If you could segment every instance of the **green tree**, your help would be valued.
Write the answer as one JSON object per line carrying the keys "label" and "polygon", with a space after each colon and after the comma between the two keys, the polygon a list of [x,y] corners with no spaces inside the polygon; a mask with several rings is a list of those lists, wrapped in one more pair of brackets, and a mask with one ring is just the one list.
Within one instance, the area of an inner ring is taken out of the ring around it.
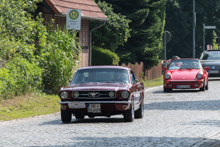
{"label": "green tree", "polygon": [[[129,20],[124,16],[119,13],[119,14],[114,13],[113,10],[112,6],[104,1],[102,2],[98,1],[97,4],[98,6],[108,18],[109,19],[104,26],[94,31],[92,41],[93,39],[93,44],[100,47],[110,49],[111,51],[115,51],[118,47],[120,45],[122,45],[123,46],[126,41],[127,43],[128,38],[130,37],[130,33],[131,29],[129,29],[129,24],[131,21]],[[90,23],[90,27],[91,29],[103,23],[104,22],[96,21],[91,21]]]}
{"label": "green tree", "polygon": [[124,46],[119,46],[116,52],[119,56],[122,63],[128,63],[143,62],[146,69],[158,64],[159,60],[159,54],[162,50],[162,36],[163,30],[165,23],[164,18],[165,20],[165,8],[166,0],[135,0],[137,1],[129,0],[102,0],[112,4],[115,13],[120,13],[125,16],[132,21],[129,25],[132,30],[131,32],[131,36],[125,44]]}
{"label": "green tree", "polygon": [[[177,55],[181,57],[192,57],[193,55],[193,35],[192,37],[193,31],[193,10],[192,5],[193,7],[193,1],[188,2],[184,0],[168,0],[167,4],[166,15],[166,24],[165,29],[171,32],[172,36],[172,40],[167,44],[167,55],[170,59],[173,55]],[[201,1],[196,1],[195,5],[196,17],[195,39],[196,45],[196,58],[199,58],[200,55],[203,50],[203,22],[206,26],[210,25],[218,27],[215,31],[219,32],[220,26],[220,4],[219,0],[214,0],[210,1],[204,0],[199,0]],[[205,46],[208,44],[213,44],[213,30],[206,30],[205,40],[206,44]]]}

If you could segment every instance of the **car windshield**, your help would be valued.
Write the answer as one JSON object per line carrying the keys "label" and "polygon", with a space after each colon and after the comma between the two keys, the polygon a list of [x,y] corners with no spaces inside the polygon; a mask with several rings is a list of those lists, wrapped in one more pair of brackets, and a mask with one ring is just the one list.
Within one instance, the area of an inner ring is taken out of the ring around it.
{"label": "car windshield", "polygon": [[201,69],[202,67],[201,63],[197,60],[173,60],[169,65],[168,69]]}
{"label": "car windshield", "polygon": [[200,60],[220,60],[220,52],[218,51],[211,51],[209,52],[203,52],[200,58]]}
{"label": "car windshield", "polygon": [[89,83],[93,82],[98,83],[130,83],[129,74],[128,76],[128,71],[124,69],[105,68],[94,68],[92,69],[83,69],[79,70],[76,72],[72,81],[71,84]]}

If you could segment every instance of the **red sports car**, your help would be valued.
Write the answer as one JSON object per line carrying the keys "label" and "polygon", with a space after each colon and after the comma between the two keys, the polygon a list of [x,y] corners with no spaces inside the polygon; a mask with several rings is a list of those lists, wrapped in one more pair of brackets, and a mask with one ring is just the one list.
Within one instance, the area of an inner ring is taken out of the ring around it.
{"label": "red sports car", "polygon": [[207,70],[209,70],[209,67],[205,67],[203,70],[203,68],[200,61],[198,59],[188,58],[183,58],[179,59],[174,59],[172,60],[167,68],[166,67],[162,68],[165,70],[164,77],[164,92],[169,92],[173,90],[171,89],[192,89],[199,88],[201,92],[202,91],[208,90],[208,74]]}
{"label": "red sports car", "polygon": [[119,66],[92,66],[80,68],[76,71],[72,80],[69,86],[61,88],[59,95],[61,99],[60,103],[61,105],[61,118],[62,122],[67,123],[71,122],[72,118],[74,114],[76,119],[84,119],[85,115],[91,118],[98,116],[105,116],[109,117],[112,115],[123,114],[125,122],[132,122],[136,118],[142,118],[144,114],[144,85],[142,82],[138,82],[134,73],[130,68]]}

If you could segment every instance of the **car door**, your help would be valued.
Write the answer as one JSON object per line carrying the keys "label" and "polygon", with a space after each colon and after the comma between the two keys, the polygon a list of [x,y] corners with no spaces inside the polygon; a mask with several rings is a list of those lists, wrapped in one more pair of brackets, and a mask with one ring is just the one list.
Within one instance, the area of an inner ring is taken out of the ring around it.
{"label": "car door", "polygon": [[132,82],[132,93],[134,97],[134,109],[140,108],[139,107],[139,105],[141,101],[141,96],[140,98],[141,94],[141,86],[136,77],[133,71],[132,70],[130,71]]}

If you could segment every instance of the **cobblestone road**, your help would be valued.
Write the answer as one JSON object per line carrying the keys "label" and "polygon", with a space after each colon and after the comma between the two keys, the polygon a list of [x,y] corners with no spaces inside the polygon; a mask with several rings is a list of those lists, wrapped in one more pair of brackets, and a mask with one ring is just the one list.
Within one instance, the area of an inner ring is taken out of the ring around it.
{"label": "cobblestone road", "polygon": [[146,89],[145,98],[145,114],[143,119],[136,119],[131,123],[125,123],[122,116],[116,116],[109,118],[98,117],[93,119],[86,118],[83,120],[77,120],[73,119],[71,124],[62,124],[59,113],[48,115],[4,122],[0,122],[0,146],[7,147],[31,147],[35,146],[56,147],[82,146],[103,147],[105,146],[130,147],[136,146],[141,147],[200,147],[218,146],[220,143],[220,79],[210,79],[209,84],[209,91],[201,92],[194,90],[182,91],[175,91],[171,93],[163,93],[163,89],[162,86],[154,88]]}

